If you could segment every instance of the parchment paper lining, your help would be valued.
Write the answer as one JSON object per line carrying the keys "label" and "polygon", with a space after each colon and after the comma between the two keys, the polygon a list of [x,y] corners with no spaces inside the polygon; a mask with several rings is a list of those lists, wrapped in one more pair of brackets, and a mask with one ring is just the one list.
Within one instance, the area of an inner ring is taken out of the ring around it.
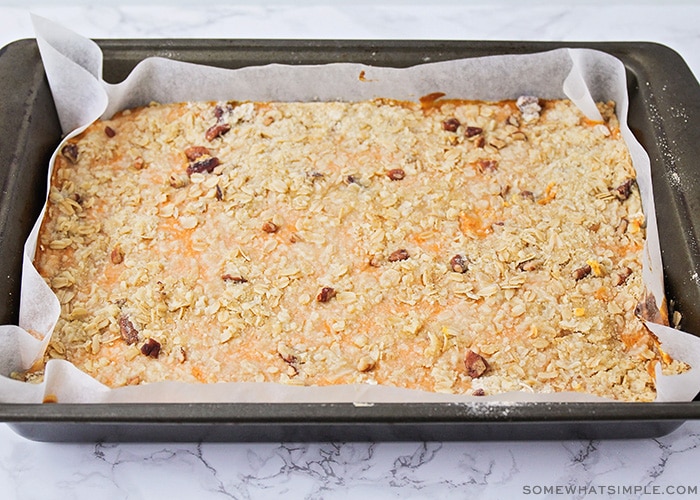
{"label": "parchment paper lining", "polygon": [[[530,55],[506,55],[424,64],[404,69],[384,68],[345,63],[309,66],[270,65],[227,70],[157,58],[144,59],[122,83],[114,85],[102,81],[102,52],[95,43],[45,19],[33,16],[37,40],[64,133],[71,138],[99,117],[109,118],[116,111],[157,101],[225,100],[290,101],[362,100],[383,97],[410,101],[434,92],[445,92],[446,97],[482,100],[514,99],[524,94],[547,98],[571,98],[590,119],[600,119],[594,101],[615,100],[622,133],[632,155],[647,222],[647,244],[645,248],[643,277],[660,306],[663,299],[663,276],[648,156],[629,130],[626,121],[628,106],[624,65],[606,53],[587,49],[562,49]],[[433,393],[372,385],[317,387],[294,387],[272,383],[191,384],[168,382],[110,390],[66,361],[49,361],[43,384],[29,384],[8,379],[9,372],[27,370],[42,354],[61,310],[57,299],[31,264],[42,214],[25,245],[20,316],[19,326],[0,325],[0,403],[41,403],[47,395],[61,402],[83,403],[126,402],[348,402],[358,403],[399,402],[434,402],[601,401],[606,399],[579,393],[536,394],[521,392],[482,397]],[[660,325],[648,324],[661,341],[663,350],[693,367],[700,366],[700,338]],[[690,401],[700,390],[700,374],[694,368],[679,376],[663,376],[657,368],[657,401]]]}

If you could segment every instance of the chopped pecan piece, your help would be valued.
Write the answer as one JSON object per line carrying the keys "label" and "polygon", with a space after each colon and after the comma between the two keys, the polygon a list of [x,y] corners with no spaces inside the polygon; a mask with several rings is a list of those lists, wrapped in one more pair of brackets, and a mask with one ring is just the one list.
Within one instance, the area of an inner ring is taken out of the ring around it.
{"label": "chopped pecan piece", "polygon": [[636,315],[645,320],[658,323],[663,323],[665,320],[656,303],[656,300],[652,293],[647,293],[644,299],[638,303],[634,311]]}
{"label": "chopped pecan piece", "polygon": [[389,255],[388,260],[390,262],[395,262],[400,261],[407,260],[410,256],[407,250],[405,249],[400,249],[393,252]]}
{"label": "chopped pecan piece", "polygon": [[120,332],[120,336],[129,346],[139,341],[139,333],[136,329],[133,324],[126,316],[122,316],[118,321]]}
{"label": "chopped pecan piece", "polygon": [[517,267],[520,271],[527,272],[536,270],[540,268],[542,264],[539,260],[531,259],[526,261],[518,263]]}
{"label": "chopped pecan piece", "polygon": [[224,200],[223,199],[223,193],[219,185],[217,183],[216,188],[215,196],[218,201]]}
{"label": "chopped pecan piece", "polygon": [[227,123],[220,123],[211,127],[206,131],[205,136],[206,140],[211,142],[216,138],[224,135],[231,129],[231,125]]}
{"label": "chopped pecan piece", "polygon": [[119,245],[118,245],[113,248],[113,249],[110,254],[110,260],[113,264],[117,265],[122,263],[124,259],[124,253],[122,249],[121,249]]}
{"label": "chopped pecan piece", "polygon": [[77,163],[78,160],[79,150],[77,145],[73,143],[67,143],[61,150],[61,154],[73,164]]}
{"label": "chopped pecan piece", "polygon": [[262,226],[262,230],[267,233],[273,233],[278,232],[279,228],[276,223],[269,221],[265,221]]}
{"label": "chopped pecan piece", "polygon": [[376,360],[372,357],[366,355],[361,357],[357,364],[357,370],[361,372],[366,372],[370,371],[375,368],[376,364]]}
{"label": "chopped pecan piece", "polygon": [[489,366],[486,360],[480,355],[471,350],[468,350],[465,357],[464,363],[467,371],[467,375],[473,378],[477,378],[481,376],[488,370]]}
{"label": "chopped pecan piece", "polygon": [[478,171],[482,173],[487,171],[492,172],[496,171],[498,168],[498,160],[478,160],[476,163]]}
{"label": "chopped pecan piece", "polygon": [[442,129],[451,132],[456,132],[461,124],[460,123],[458,119],[454,118],[448,118],[442,122]]}
{"label": "chopped pecan piece", "polygon": [[223,106],[218,105],[214,107],[214,114],[217,120],[221,120],[226,112],[230,112],[233,108],[229,105],[227,105],[226,108],[221,107]]}
{"label": "chopped pecan piece", "polygon": [[277,353],[285,362],[290,363],[297,363],[298,359],[295,353],[291,348],[281,342],[277,347]]}
{"label": "chopped pecan piece", "polygon": [[187,168],[187,172],[189,176],[193,173],[199,173],[204,172],[211,173],[220,163],[219,158],[209,156],[191,163]]}
{"label": "chopped pecan piece", "polygon": [[107,137],[111,138],[115,136],[116,135],[116,131],[112,128],[110,126],[106,126],[104,130]]}
{"label": "chopped pecan piece", "polygon": [[396,181],[404,179],[406,175],[404,170],[399,168],[388,170],[387,175],[392,181]]}
{"label": "chopped pecan piece", "polygon": [[560,338],[568,336],[573,334],[574,332],[573,330],[569,329],[561,329],[557,332],[556,337],[556,338]]}
{"label": "chopped pecan piece", "polygon": [[477,388],[479,389],[475,389],[472,393],[473,396],[483,396],[486,394],[483,388]]}
{"label": "chopped pecan piece", "polygon": [[522,190],[519,194],[521,198],[526,199],[531,201],[535,201],[534,193],[532,191],[526,190]]}
{"label": "chopped pecan piece", "polygon": [[320,292],[317,296],[317,301],[323,303],[327,302],[332,299],[336,295],[336,291],[331,287],[323,287]]}
{"label": "chopped pecan piece", "polygon": [[573,272],[573,276],[576,281],[583,279],[591,273],[592,269],[590,265],[587,264],[583,266],[574,270]]}
{"label": "chopped pecan piece", "polygon": [[239,276],[232,275],[227,273],[221,276],[222,280],[227,281],[229,281],[235,283],[245,283],[249,281],[246,278]]}
{"label": "chopped pecan piece", "polygon": [[479,135],[483,133],[483,129],[481,127],[471,126],[467,126],[465,130],[465,135],[467,138],[471,138]]}
{"label": "chopped pecan piece", "polygon": [[624,284],[631,275],[633,271],[629,267],[625,267],[621,272],[617,274],[614,280],[614,285],[616,286],[620,286]]}
{"label": "chopped pecan piece", "polygon": [[203,146],[189,146],[185,151],[185,155],[189,161],[194,161],[198,158],[205,156],[211,156],[211,152]]}
{"label": "chopped pecan piece", "polygon": [[154,358],[158,358],[161,348],[161,344],[154,339],[150,338],[141,346],[141,353],[146,356]]}
{"label": "chopped pecan piece", "polygon": [[354,175],[347,175],[345,179],[345,183],[349,185],[350,184],[359,184],[359,182],[358,178]]}
{"label": "chopped pecan piece", "polygon": [[633,179],[628,179],[620,185],[614,189],[614,193],[618,200],[623,201],[629,198],[631,192],[631,188],[634,181]]}
{"label": "chopped pecan piece", "polygon": [[184,152],[187,158],[191,162],[193,162],[199,158],[203,156],[211,156],[210,151],[206,147],[200,146],[192,146],[187,148]]}
{"label": "chopped pecan piece", "polygon": [[299,359],[296,354],[294,350],[282,343],[280,343],[277,348],[277,352],[280,357],[283,361],[289,365],[288,375],[291,377],[297,375],[299,371],[298,365],[299,363]]}
{"label": "chopped pecan piece", "polygon": [[141,156],[137,156],[134,160],[131,166],[137,170],[142,170],[146,165],[145,161]]}
{"label": "chopped pecan piece", "polygon": [[188,358],[187,352],[184,347],[180,346],[178,350],[178,358],[180,362],[180,363],[184,363]]}
{"label": "chopped pecan piece", "polygon": [[455,254],[450,261],[450,266],[453,271],[459,273],[465,273],[468,269],[468,262],[465,256],[459,254]]}

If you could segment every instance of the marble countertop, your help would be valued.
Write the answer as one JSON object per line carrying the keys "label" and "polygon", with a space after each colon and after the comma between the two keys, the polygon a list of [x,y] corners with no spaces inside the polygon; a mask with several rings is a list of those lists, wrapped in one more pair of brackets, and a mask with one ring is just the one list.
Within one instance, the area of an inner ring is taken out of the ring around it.
{"label": "marble countertop", "polygon": [[[517,442],[290,443],[232,444],[57,444],[30,442],[0,423],[0,497],[16,499],[53,498],[197,498],[202,500],[224,498],[420,498],[605,498],[693,497],[700,489],[696,465],[700,462],[700,421],[690,421],[664,437],[632,440]],[[28,12],[35,12],[93,38],[209,37],[220,38],[424,39],[610,41],[615,40],[660,42],[680,53],[696,76],[700,75],[700,4],[690,1],[576,1],[567,3],[551,0],[528,3],[512,0],[488,2],[348,1],[280,1],[211,3],[113,0],[109,2],[74,1],[57,8],[51,1],[0,1],[0,47],[20,38],[34,37]]]}

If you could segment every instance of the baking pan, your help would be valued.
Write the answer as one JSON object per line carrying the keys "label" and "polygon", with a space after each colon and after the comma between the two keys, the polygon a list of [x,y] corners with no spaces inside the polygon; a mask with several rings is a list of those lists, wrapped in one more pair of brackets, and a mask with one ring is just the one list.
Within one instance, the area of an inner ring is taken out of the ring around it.
{"label": "baking pan", "polygon": [[[687,420],[700,418],[700,397],[689,403],[630,403],[424,404],[377,404],[359,407],[352,404],[84,404],[0,404],[0,420],[26,438],[42,441],[288,441],[585,439],[657,437],[671,432]],[[700,213],[700,86],[682,58],[666,46],[643,42],[562,43],[550,42],[261,40],[182,40],[96,40],[104,54],[104,78],[112,84],[123,80],[140,60],[153,55],[226,68],[272,63],[313,64],[336,62],[359,62],[373,65],[404,67],[426,62],[499,54],[523,54],[563,47],[585,47],[605,51],[619,58],[626,65],[630,102],[629,125],[650,156],[667,294],[671,309],[681,312],[683,330],[700,336],[700,251],[699,247]],[[0,50],[0,187],[0,324],[17,324],[23,243],[43,205],[49,157],[61,138],[60,127],[35,40],[19,40]]]}

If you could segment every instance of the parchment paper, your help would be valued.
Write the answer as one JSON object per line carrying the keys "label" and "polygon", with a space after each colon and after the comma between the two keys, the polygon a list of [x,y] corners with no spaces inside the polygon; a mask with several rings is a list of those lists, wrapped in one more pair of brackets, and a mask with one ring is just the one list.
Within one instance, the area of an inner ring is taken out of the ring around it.
{"label": "parchment paper", "polygon": [[[622,133],[633,159],[647,223],[647,241],[643,258],[643,277],[660,307],[663,300],[663,275],[648,156],[629,130],[626,121],[628,105],[624,64],[606,53],[585,49],[562,49],[530,55],[507,55],[424,64],[402,69],[373,67],[359,64],[336,64],[305,66],[270,65],[227,70],[157,58],[144,59],[123,82],[112,86],[102,80],[102,52],[95,43],[45,19],[33,15],[37,41],[66,139],[79,133],[95,119],[109,117],[116,111],[156,101],[165,103],[192,100],[255,100],[260,101],[361,100],[379,97],[410,100],[435,92],[445,92],[446,97],[485,100],[514,99],[521,95],[534,95],[543,98],[571,98],[590,119],[600,119],[594,101],[615,100]],[[42,356],[60,312],[58,300],[32,266],[41,215],[25,245],[19,326],[0,325],[0,403],[41,403],[47,395],[61,402],[350,402],[358,404],[385,402],[498,402],[505,404],[521,401],[607,401],[599,397],[578,393],[535,394],[522,392],[480,397],[425,392],[365,384],[323,387],[297,387],[271,383],[240,383],[194,384],[166,382],[111,390],[68,362],[52,359],[47,365],[43,384],[30,384],[9,379],[10,372],[26,370]],[[649,324],[667,353],[693,367],[700,367],[700,338],[662,325]],[[663,376],[657,367],[657,401],[690,401],[700,390],[700,370],[692,368],[682,375]]]}

